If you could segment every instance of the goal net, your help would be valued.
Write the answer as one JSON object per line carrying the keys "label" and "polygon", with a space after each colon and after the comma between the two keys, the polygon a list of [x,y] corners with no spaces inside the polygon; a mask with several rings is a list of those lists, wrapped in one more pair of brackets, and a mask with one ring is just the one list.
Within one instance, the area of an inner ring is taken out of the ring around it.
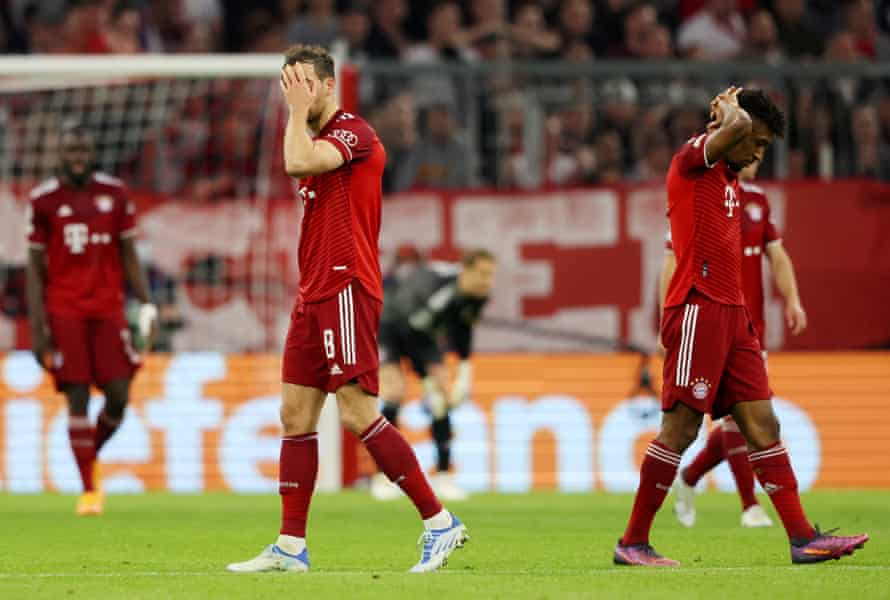
{"label": "goal net", "polygon": [[0,166],[0,283],[4,296],[0,330],[0,348],[14,348],[23,317],[24,211],[29,189],[56,172],[57,136],[61,123],[69,119],[84,123],[95,133],[97,168],[124,180],[137,206],[142,230],[140,249],[149,265],[154,297],[161,304],[164,326],[160,349],[241,351],[278,349],[298,280],[295,256],[299,214],[282,161],[281,138],[287,115],[277,82],[281,56],[256,54],[237,56],[38,57],[0,58]]}

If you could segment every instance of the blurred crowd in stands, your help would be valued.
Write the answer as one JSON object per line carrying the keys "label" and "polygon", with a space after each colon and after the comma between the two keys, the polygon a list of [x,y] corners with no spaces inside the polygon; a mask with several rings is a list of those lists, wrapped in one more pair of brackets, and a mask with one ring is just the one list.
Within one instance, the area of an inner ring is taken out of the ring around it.
{"label": "blurred crowd in stands", "polygon": [[[641,60],[743,61],[775,65],[796,61],[854,63],[890,59],[890,0],[348,0],[6,0],[0,4],[0,47],[12,53],[279,52],[292,42],[337,46],[364,70],[359,88],[360,110],[377,128],[391,155],[385,183],[386,191],[477,186],[536,188],[661,179],[674,149],[703,125],[708,101],[718,84],[713,79],[664,76],[554,79],[484,75],[462,77],[436,68],[493,61],[557,61],[580,65],[612,59]],[[810,82],[737,81],[769,87],[790,114],[787,144],[780,167],[770,161],[764,175],[793,178],[862,176],[890,180],[890,98],[884,80],[834,77]],[[210,197],[256,193],[242,182],[257,168],[258,122],[265,100],[261,90],[221,83],[183,103],[180,116],[152,135],[138,153],[143,179],[157,182],[156,173],[166,173],[161,190]],[[410,76],[374,75],[374,61],[398,61],[415,67]],[[529,121],[530,106],[540,111],[539,121]],[[527,136],[530,123],[540,128],[535,138]],[[191,171],[170,167],[197,163]]]}

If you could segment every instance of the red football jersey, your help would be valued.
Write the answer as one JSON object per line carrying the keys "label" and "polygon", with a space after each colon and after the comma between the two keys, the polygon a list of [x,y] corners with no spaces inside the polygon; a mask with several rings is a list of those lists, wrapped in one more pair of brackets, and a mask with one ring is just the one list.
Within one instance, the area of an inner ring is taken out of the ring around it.
{"label": "red football jersey", "polygon": [[[765,329],[764,290],[763,283],[762,258],[768,245],[781,239],[771,217],[770,206],[763,190],[759,186],[739,181],[740,192],[742,241],[742,281],[743,293],[752,321],[762,345],[764,345]],[[672,251],[673,247],[670,230],[667,233],[666,248]]]}
{"label": "red football jersey", "polygon": [[385,150],[372,127],[364,120],[350,113],[337,111],[315,139],[323,139],[333,144],[343,156],[344,164],[336,170],[302,179],[299,191],[304,208],[298,253],[301,276],[298,302],[319,302],[334,296],[356,278],[369,294],[382,301],[382,280],[378,252],[382,205],[382,177],[386,160]]}
{"label": "red football jersey", "polygon": [[682,305],[691,289],[696,289],[716,302],[728,305],[744,305],[741,284],[741,237],[738,182],[736,174],[722,161],[712,164],[708,162],[705,150],[707,133],[689,140],[673,157],[667,176],[668,213],[677,267],[669,285],[665,307]]}
{"label": "red football jersey", "polygon": [[97,172],[82,188],[67,186],[54,177],[33,189],[30,195],[28,239],[31,246],[45,248],[47,260],[46,309],[48,313],[64,316],[87,317],[106,317],[119,314],[123,311],[124,291],[124,278],[119,245],[120,239],[135,235],[134,209],[127,197],[122,183],[116,178]]}
{"label": "red football jersey", "polygon": [[771,213],[769,204],[762,188],[749,183],[740,182],[741,225],[742,235],[742,281],[744,296],[753,323],[762,344],[764,343],[765,323],[763,272],[763,258],[767,245],[781,239],[771,219]]}

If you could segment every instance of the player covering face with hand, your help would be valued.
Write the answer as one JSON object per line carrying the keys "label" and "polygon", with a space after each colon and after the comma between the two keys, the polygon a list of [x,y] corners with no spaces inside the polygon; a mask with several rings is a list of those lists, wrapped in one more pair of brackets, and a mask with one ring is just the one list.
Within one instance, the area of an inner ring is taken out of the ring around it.
{"label": "player covering face with hand", "polygon": [[304,208],[298,254],[301,276],[299,293],[292,313],[283,356],[281,420],[283,428],[279,467],[282,514],[278,540],[251,560],[227,566],[233,572],[309,571],[309,557],[306,539],[308,513],[318,471],[318,443],[316,430],[326,395],[335,393],[342,425],[358,436],[383,473],[401,488],[416,506],[424,525],[421,556],[412,572],[429,572],[444,566],[450,554],[467,540],[466,527],[439,503],[405,438],[377,411],[378,374],[377,334],[383,297],[378,248],[382,202],[382,177],[387,155],[373,128],[361,118],[338,109],[334,95],[334,63],[327,51],[317,46],[296,45],[287,51],[281,75],[281,90],[290,113],[283,142],[286,173],[299,180],[299,195]]}
{"label": "player covering face with hand", "polygon": [[[800,301],[794,268],[771,217],[771,208],[764,190],[753,183],[761,162],[757,161],[742,170],[739,175],[740,209],[742,236],[742,283],[745,301],[761,346],[765,349],[765,309],[763,277],[763,261],[768,259],[776,285],[785,300],[785,316],[790,332],[796,336],[806,328],[807,318]],[[754,475],[748,460],[746,441],[732,417],[728,416],[718,422],[709,435],[705,446],[686,468],[679,472],[674,489],[675,495],[674,514],[683,526],[692,527],[696,522],[695,487],[703,476],[726,460],[733,475],[742,505],[741,526],[746,527],[767,527],[773,524],[759,503],[754,492]],[[660,287],[662,303],[676,266],[671,240],[667,239]],[[762,352],[766,361],[766,350]]]}
{"label": "player covering face with hand", "polygon": [[660,433],[648,446],[640,471],[640,481],[628,526],[613,552],[616,565],[677,566],[678,562],[659,555],[648,542],[652,522],[674,481],[682,454],[697,437],[705,411],[718,418],[731,414],[748,444],[750,465],[777,511],[789,538],[792,563],[809,563],[841,558],[862,547],[869,536],[833,536],[822,533],[810,523],[801,506],[796,479],[787,453],[781,442],[760,344],[744,304],[741,282],[741,238],[738,173],[753,162],[762,161],[767,148],[784,130],[784,116],[765,93],[730,87],[712,101],[712,120],[706,132],[689,140],[673,158],[667,175],[668,213],[677,266],[667,290],[660,336],[665,347],[662,401],[663,418]]}
{"label": "player covering face with hand", "polygon": [[[84,491],[77,504],[77,515],[101,515],[104,503],[97,455],[121,424],[128,401],[131,381],[141,361],[134,349],[124,311],[124,285],[126,281],[140,302],[139,329],[143,342],[149,346],[157,316],[157,309],[150,301],[147,279],[134,245],[136,233],[133,208],[121,181],[94,170],[94,140],[90,131],[75,122],[64,125],[59,138],[59,167],[57,176],[42,183],[30,193],[28,237],[27,295],[34,357],[52,375],[57,389],[66,395],[69,414],[68,429],[71,446]],[[106,400],[94,426],[87,415],[91,385],[100,388]]]}
{"label": "player covering face with hand", "polygon": [[[443,499],[457,501],[466,499],[467,495],[456,483],[450,473],[452,428],[450,412],[468,399],[472,380],[472,366],[470,362],[473,328],[489,298],[494,280],[495,262],[493,255],[483,249],[468,252],[459,267],[440,263],[422,263],[390,286],[385,297],[379,336],[383,409],[384,415],[395,427],[400,406],[404,400],[405,384],[401,362],[406,359],[422,383],[425,406],[432,416],[431,435],[436,447],[438,472],[433,479],[434,489]],[[372,480],[372,495],[379,500],[398,498],[398,489],[392,486],[381,473]],[[443,361],[443,348],[455,351],[459,359],[456,378],[449,385],[447,370]]]}

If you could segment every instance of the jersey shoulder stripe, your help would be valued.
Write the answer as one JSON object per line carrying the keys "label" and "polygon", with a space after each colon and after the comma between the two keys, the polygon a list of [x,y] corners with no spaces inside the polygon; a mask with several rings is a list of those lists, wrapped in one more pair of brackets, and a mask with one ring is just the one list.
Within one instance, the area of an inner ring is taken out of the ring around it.
{"label": "jersey shoulder stripe", "polygon": [[124,187],[123,181],[111,175],[101,172],[95,172],[93,175],[93,179],[97,182],[103,184],[118,187]]}
{"label": "jersey shoulder stripe", "polygon": [[30,200],[35,200],[52,192],[59,188],[59,181],[55,176],[34,187],[29,194]]}
{"label": "jersey shoulder stripe", "polygon": [[763,195],[765,196],[765,192],[763,188],[757,185],[753,184],[747,182],[739,181],[739,185],[742,190],[746,192]]}

